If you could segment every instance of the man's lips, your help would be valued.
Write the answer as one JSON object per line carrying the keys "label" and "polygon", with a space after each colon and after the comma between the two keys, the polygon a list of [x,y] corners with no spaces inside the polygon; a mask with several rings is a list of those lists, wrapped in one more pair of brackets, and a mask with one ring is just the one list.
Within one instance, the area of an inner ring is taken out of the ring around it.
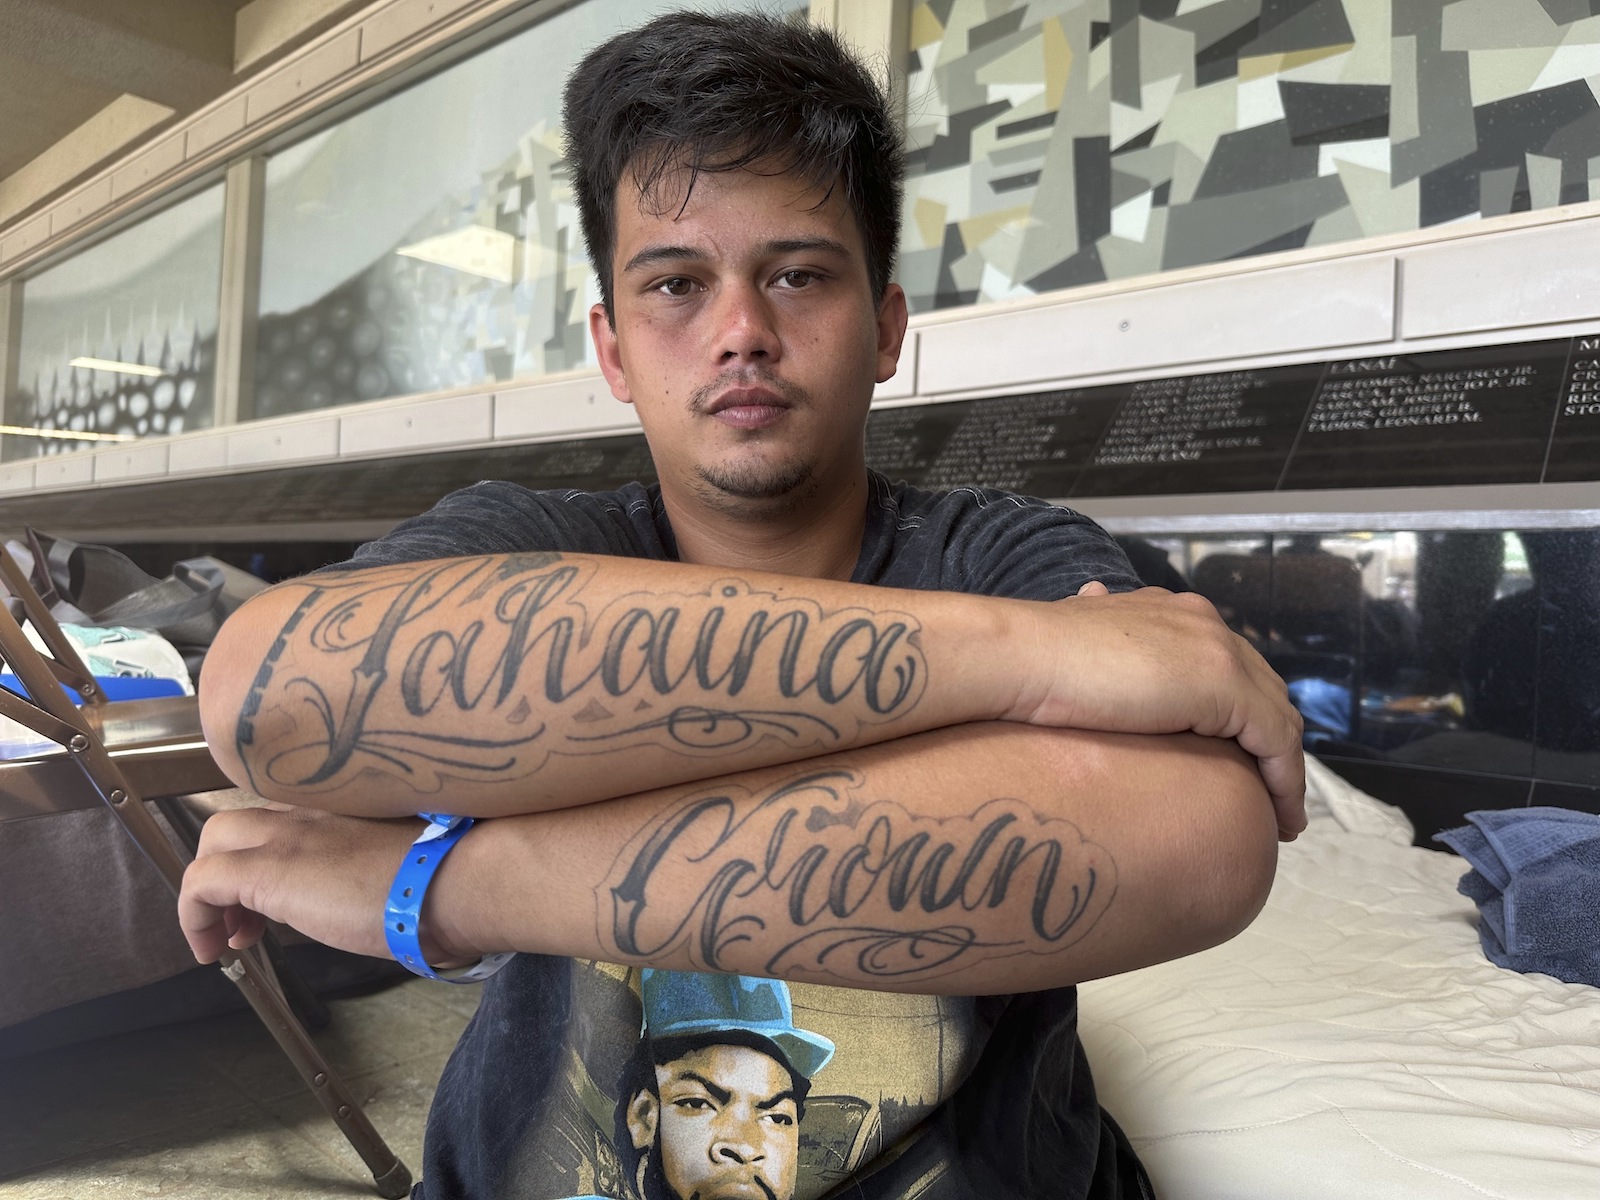
{"label": "man's lips", "polygon": [[790,406],[789,402],[778,392],[757,388],[737,388],[720,393],[703,411],[723,423],[738,428],[760,428],[773,423],[782,418]]}

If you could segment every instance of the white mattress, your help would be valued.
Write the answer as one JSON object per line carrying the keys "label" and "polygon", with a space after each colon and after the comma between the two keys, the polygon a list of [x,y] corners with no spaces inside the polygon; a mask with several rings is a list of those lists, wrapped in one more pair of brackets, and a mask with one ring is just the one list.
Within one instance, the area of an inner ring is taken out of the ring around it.
{"label": "white mattress", "polygon": [[1125,1128],[1165,1200],[1418,1200],[1497,1197],[1533,1200],[1600,1200],[1600,989],[1504,970],[1487,961],[1477,941],[1475,907],[1454,889],[1467,864],[1453,855],[1412,847],[1406,819],[1313,763],[1312,825],[1297,843],[1283,848],[1276,882],[1266,908],[1250,929],[1226,945],[1182,960],[1081,987],[1081,1031],[1103,1104]]}

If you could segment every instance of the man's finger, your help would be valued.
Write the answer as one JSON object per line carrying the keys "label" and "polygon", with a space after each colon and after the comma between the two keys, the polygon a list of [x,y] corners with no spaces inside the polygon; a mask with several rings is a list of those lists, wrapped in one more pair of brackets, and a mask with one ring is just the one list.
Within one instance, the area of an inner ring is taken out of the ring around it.
{"label": "man's finger", "polygon": [[1273,739],[1278,745],[1247,745],[1247,738],[1239,738],[1242,748],[1256,756],[1263,779],[1274,804],[1281,840],[1290,841],[1306,827],[1304,802],[1305,790],[1305,774],[1304,757],[1297,738],[1291,747],[1284,749],[1281,745],[1282,739]]}
{"label": "man's finger", "polygon": [[217,868],[226,855],[210,854],[196,859],[188,865],[177,904],[180,927],[198,962],[205,964],[214,963],[230,946],[231,940],[239,930],[247,928],[251,914],[241,903],[237,886],[230,882],[227,872]]}
{"label": "man's finger", "polygon": [[221,910],[191,901],[182,931],[197,962],[201,964],[210,964],[216,962],[228,945],[229,933]]}
{"label": "man's finger", "polygon": [[1290,755],[1260,761],[1261,772],[1273,801],[1281,841],[1292,841],[1306,828],[1304,759],[1298,752]]}
{"label": "man's finger", "polygon": [[247,909],[238,908],[239,918],[228,940],[228,945],[235,950],[244,950],[258,943],[265,934],[267,925],[266,918],[260,914]]}

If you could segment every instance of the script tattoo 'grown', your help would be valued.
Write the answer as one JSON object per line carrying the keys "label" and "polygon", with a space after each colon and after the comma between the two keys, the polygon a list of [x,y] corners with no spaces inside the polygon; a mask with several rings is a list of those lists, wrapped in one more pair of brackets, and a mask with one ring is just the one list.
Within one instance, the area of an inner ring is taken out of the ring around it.
{"label": "script tattoo 'grown'", "polygon": [[1116,867],[1108,852],[1067,821],[1043,818],[1016,800],[995,799],[968,816],[940,820],[915,817],[897,803],[860,801],[865,780],[854,771],[824,770],[797,777],[758,797],[736,790],[703,793],[646,828],[619,856],[599,896],[599,936],[623,964],[684,952],[698,969],[753,972],[790,978],[881,980],[934,975],[1000,956],[1061,951],[1086,935],[1107,909],[1116,891]]}
{"label": "script tattoo 'grown'", "polygon": [[[728,754],[769,738],[794,748],[827,748],[856,737],[863,725],[892,721],[913,710],[926,687],[926,666],[913,617],[863,609],[825,610],[809,599],[779,596],[730,578],[694,593],[639,592],[613,598],[592,614],[585,593],[597,563],[549,553],[442,561],[423,568],[373,569],[349,580],[330,573],[305,581],[306,596],[280,632],[250,689],[237,728],[237,744],[254,777],[282,789],[309,791],[338,786],[353,773],[373,769],[403,780],[420,793],[437,792],[442,780],[522,776],[535,771],[553,754],[590,754],[647,745],[696,756]],[[348,662],[348,675],[326,671],[329,657]],[[336,677],[349,681],[336,691],[316,680]]]}

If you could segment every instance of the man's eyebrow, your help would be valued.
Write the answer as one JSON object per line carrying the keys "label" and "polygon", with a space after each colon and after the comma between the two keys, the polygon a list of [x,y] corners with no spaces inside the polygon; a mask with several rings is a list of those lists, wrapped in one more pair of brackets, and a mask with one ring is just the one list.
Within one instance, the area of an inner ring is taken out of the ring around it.
{"label": "man's eyebrow", "polygon": [[691,261],[703,257],[702,252],[685,245],[657,245],[644,248],[632,257],[623,268],[624,274],[666,262]]}
{"label": "man's eyebrow", "polygon": [[765,1111],[776,1107],[786,1100],[793,1102],[798,1106],[798,1101],[793,1089],[786,1089],[767,1100],[757,1102],[755,1107],[759,1110]]}
{"label": "man's eyebrow", "polygon": [[844,244],[834,239],[818,236],[780,239],[766,243],[765,249],[768,254],[785,254],[815,252],[828,254],[840,257],[849,257],[850,252]]}
{"label": "man's eyebrow", "polygon": [[726,1104],[731,1097],[731,1091],[725,1089],[708,1079],[693,1071],[683,1071],[682,1078],[695,1081],[703,1087],[718,1104]]}
{"label": "man's eyebrow", "polygon": [[[766,256],[811,253],[819,253],[847,259],[851,253],[843,243],[835,239],[819,236],[803,237],[776,239],[763,244],[760,251]],[[645,247],[628,260],[621,273],[626,274],[671,262],[695,261],[704,257],[704,252],[691,246],[679,244],[664,244]]]}

